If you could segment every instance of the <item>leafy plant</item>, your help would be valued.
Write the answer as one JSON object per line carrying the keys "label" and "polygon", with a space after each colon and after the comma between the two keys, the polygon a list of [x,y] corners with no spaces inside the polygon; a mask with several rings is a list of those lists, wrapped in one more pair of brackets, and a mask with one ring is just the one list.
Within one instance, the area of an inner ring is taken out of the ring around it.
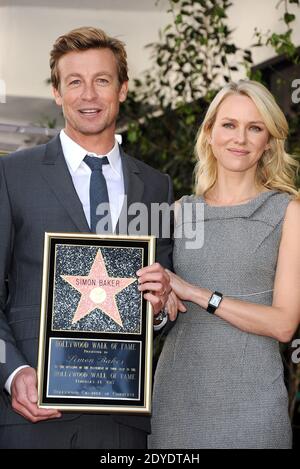
{"label": "leafy plant", "polygon": [[160,41],[148,45],[152,54],[153,66],[143,79],[135,81],[135,88],[128,103],[123,109],[123,115],[131,116],[126,135],[128,148],[132,154],[170,174],[173,180],[176,196],[191,192],[193,184],[193,170],[195,163],[193,152],[196,134],[208,104],[221,86],[232,78],[232,73],[245,64],[252,64],[251,51],[239,48],[232,40],[232,31],[227,24],[227,12],[232,3],[228,0],[169,0],[169,10],[174,20],[160,32]]}
{"label": "leafy plant", "polygon": [[[208,105],[221,86],[232,79],[232,74],[238,70],[252,78],[261,81],[262,77],[261,71],[252,72],[252,49],[241,49],[234,42],[232,36],[233,31],[227,26],[228,10],[233,3],[228,0],[169,0],[169,8],[173,21],[160,32],[158,41],[147,46],[151,53],[153,65],[143,78],[134,80],[135,87],[122,111],[121,120],[126,116],[127,126],[124,133],[125,145],[130,153],[172,176],[176,197],[193,191],[193,170],[195,165],[194,146],[197,132]],[[285,12],[282,18],[288,29],[284,34],[268,33],[263,40],[263,34],[256,32],[256,42],[252,48],[272,44],[275,53],[283,52],[296,61],[299,57],[295,54],[296,48],[292,41],[292,24],[296,17],[288,10],[287,5],[291,3],[299,4],[299,0],[280,0],[277,7],[284,2]],[[290,150],[300,155],[298,144],[299,138],[293,137],[289,143]],[[292,135],[298,134],[300,115],[293,119]]]}
{"label": "leafy plant", "polygon": [[276,6],[277,10],[280,6],[284,6],[284,11],[282,17],[280,17],[280,21],[283,21],[286,27],[286,31],[280,34],[275,32],[270,31],[263,33],[256,28],[255,31],[255,36],[258,42],[254,46],[271,45],[276,53],[279,55],[284,54],[291,59],[296,63],[299,63],[299,56],[297,50],[297,48],[292,39],[292,32],[293,34],[292,23],[296,20],[296,15],[290,12],[288,7],[292,4],[299,6],[300,2],[299,0],[280,0]]}

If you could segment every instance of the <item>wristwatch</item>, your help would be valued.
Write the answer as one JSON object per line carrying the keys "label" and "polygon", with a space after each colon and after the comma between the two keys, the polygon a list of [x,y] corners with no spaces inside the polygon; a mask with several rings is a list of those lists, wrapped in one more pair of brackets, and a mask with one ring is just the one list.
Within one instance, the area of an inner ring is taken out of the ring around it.
{"label": "wristwatch", "polygon": [[211,295],[211,296],[208,302],[207,311],[212,314],[214,314],[216,309],[218,308],[223,298],[223,294],[216,291]]}
{"label": "wristwatch", "polygon": [[162,328],[166,323],[168,319],[168,313],[166,308],[163,308],[158,315],[154,316],[153,321],[154,328]]}

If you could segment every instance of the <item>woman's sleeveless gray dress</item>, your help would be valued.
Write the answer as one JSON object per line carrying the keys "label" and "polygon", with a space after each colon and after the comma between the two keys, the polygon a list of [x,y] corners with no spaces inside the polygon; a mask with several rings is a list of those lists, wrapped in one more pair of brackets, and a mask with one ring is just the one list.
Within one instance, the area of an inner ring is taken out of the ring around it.
{"label": "woman's sleeveless gray dress", "polygon": [[[291,444],[291,428],[288,415],[288,400],[283,378],[283,368],[278,342],[271,338],[244,332],[190,302],[186,302],[187,313],[179,315],[177,322],[168,335],[161,354],[155,376],[153,403],[152,434],[149,438],[149,448],[289,448]],[[193,224],[185,227],[189,222],[183,220],[183,228],[197,227],[201,231],[203,224],[196,210],[196,204],[204,204],[204,247],[188,250],[185,237],[175,239],[174,256],[174,268],[176,273],[189,282],[240,300],[267,305],[272,305],[272,293],[283,221],[290,196],[277,191],[263,192],[246,204],[224,207],[215,207],[207,205],[202,197],[186,196],[181,200],[182,204],[192,204]]]}

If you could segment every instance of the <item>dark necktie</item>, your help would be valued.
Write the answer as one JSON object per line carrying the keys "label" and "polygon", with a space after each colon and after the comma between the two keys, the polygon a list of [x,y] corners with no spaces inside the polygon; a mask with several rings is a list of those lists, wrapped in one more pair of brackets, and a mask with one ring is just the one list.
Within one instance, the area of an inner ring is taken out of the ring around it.
{"label": "dark necktie", "polygon": [[[90,180],[90,213],[91,231],[95,233],[103,232],[110,233],[112,232],[112,228],[110,214],[109,217],[109,222],[105,224],[105,228],[100,229],[96,230],[98,222],[109,213],[109,200],[107,186],[105,178],[102,171],[102,166],[109,163],[107,157],[93,157],[86,154],[84,161],[90,168],[92,172]],[[97,209],[99,206],[99,204],[106,204],[106,210],[104,211],[102,206],[101,214],[97,215]]]}

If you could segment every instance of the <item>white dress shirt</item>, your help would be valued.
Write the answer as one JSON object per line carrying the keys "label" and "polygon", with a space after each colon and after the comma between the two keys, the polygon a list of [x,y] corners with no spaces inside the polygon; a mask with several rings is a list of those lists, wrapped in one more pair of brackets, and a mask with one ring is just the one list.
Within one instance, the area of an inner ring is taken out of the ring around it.
{"label": "white dress shirt", "polygon": [[[121,158],[119,148],[118,141],[120,141],[120,136],[116,135],[115,145],[106,155],[99,155],[89,152],[74,141],[62,130],[60,133],[60,138],[63,151],[68,168],[72,178],[75,189],[82,204],[87,221],[90,227],[90,197],[89,192],[90,184],[91,170],[83,160],[87,154],[93,156],[100,157],[107,156],[110,165],[104,165],[102,169],[107,185],[110,207],[113,232],[115,230],[124,201],[124,182]],[[11,391],[11,384],[15,375],[22,369],[28,367],[28,364],[17,368],[9,377],[4,385],[6,390],[10,395]]]}
{"label": "white dress shirt", "polygon": [[103,165],[102,171],[106,181],[109,200],[113,232],[115,230],[121,211],[124,201],[124,182],[121,158],[117,139],[113,148],[106,155],[99,155],[89,152],[74,141],[62,130],[60,133],[60,138],[65,159],[74,184],[75,189],[82,204],[85,215],[90,227],[90,196],[89,192],[90,184],[91,170],[87,164],[83,161],[87,154],[91,156],[100,157],[107,156],[110,165]]}

